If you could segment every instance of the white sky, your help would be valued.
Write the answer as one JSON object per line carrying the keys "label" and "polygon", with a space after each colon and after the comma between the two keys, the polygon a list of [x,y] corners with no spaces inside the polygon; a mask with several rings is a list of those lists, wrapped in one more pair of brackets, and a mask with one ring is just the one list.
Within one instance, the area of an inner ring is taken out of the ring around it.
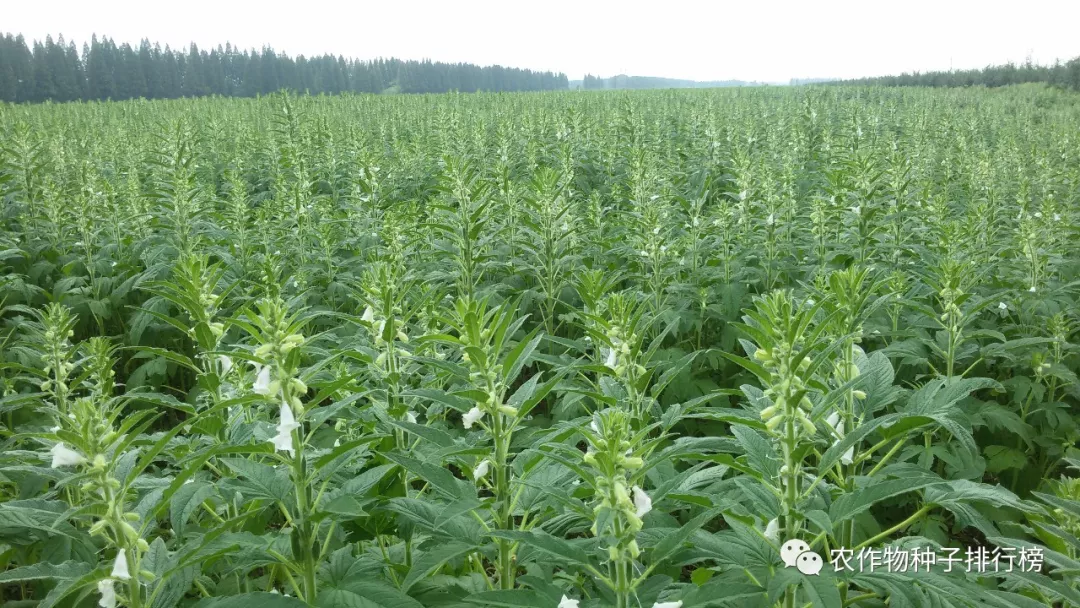
{"label": "white sky", "polygon": [[793,77],[845,78],[927,70],[973,68],[1009,61],[1047,63],[1080,55],[1080,0],[1026,0],[1022,2],[950,0],[881,1],[666,0],[662,2],[565,0],[516,1],[512,0],[400,0],[304,1],[196,0],[163,3],[150,0],[4,0],[0,31],[23,34],[29,40],[62,34],[80,46],[94,33],[132,44],[143,38],[184,48],[192,41],[205,48],[230,42],[243,48],[269,46],[292,55],[330,53],[365,59],[384,57],[492,64],[564,72],[573,80],[589,73],[606,77],[620,73],[701,80],[733,79],[784,82]]}

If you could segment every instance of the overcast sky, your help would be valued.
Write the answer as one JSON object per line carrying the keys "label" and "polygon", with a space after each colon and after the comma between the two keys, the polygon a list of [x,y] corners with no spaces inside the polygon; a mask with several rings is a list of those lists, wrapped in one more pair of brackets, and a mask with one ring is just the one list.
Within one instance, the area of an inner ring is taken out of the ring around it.
{"label": "overcast sky", "polygon": [[620,73],[702,80],[734,79],[783,82],[793,77],[857,77],[916,71],[969,68],[1027,59],[1047,63],[1080,55],[1080,0],[1027,0],[1023,2],[934,0],[880,1],[703,1],[667,0],[640,4],[634,0],[545,0],[530,2],[471,0],[419,1],[398,0],[304,1],[188,0],[167,3],[119,0],[5,0],[0,31],[23,34],[29,40],[62,34],[80,46],[95,33],[133,44],[144,38],[182,48],[193,42],[204,48],[230,42],[243,48],[269,46],[292,55],[329,53],[364,59],[389,57],[489,64],[565,72],[572,80],[587,74],[609,76]]}

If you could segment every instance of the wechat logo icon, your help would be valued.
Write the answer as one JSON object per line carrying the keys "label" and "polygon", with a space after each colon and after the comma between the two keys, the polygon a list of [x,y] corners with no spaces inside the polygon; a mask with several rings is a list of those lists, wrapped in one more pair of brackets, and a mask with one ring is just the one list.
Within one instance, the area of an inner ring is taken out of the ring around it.
{"label": "wechat logo icon", "polygon": [[807,575],[819,575],[823,565],[823,560],[818,554],[810,550],[809,546],[806,542],[799,540],[789,540],[782,545],[780,551],[781,558],[785,566],[789,568],[793,567],[797,568],[800,573]]}

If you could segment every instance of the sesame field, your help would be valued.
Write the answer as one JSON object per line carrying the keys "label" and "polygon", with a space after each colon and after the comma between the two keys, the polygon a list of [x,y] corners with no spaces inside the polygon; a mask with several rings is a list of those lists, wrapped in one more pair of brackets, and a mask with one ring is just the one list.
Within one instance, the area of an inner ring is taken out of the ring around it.
{"label": "sesame field", "polygon": [[310,96],[306,95],[0,106],[0,605],[12,608],[763,608],[1080,607],[1080,95],[1037,85],[942,89],[829,86],[643,91]]}

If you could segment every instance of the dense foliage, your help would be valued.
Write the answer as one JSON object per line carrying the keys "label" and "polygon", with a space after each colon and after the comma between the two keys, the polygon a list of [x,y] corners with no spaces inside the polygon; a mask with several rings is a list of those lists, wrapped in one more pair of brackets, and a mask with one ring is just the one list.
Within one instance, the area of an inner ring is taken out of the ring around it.
{"label": "dense foliage", "polygon": [[849,80],[839,83],[849,85],[948,87],[984,86],[989,88],[1029,83],[1046,83],[1057,87],[1080,91],[1080,56],[1063,63],[1057,62],[1051,66],[1039,65],[1029,62],[1019,65],[1012,63],[1001,65],[993,65],[980,69],[907,73],[896,75]]}
{"label": "dense foliage", "polygon": [[[824,87],[694,91],[198,99],[0,107],[3,335],[0,345],[0,598],[9,606],[246,607],[741,607],[1080,606],[1080,484],[1076,480],[1077,336],[1080,205],[1080,97],[1048,88],[946,90]],[[795,538],[827,562],[819,576],[781,566],[781,545]],[[958,563],[895,567],[880,556],[957,549]],[[830,556],[838,549],[879,557],[876,568],[835,569]]]}
{"label": "dense foliage", "polygon": [[48,37],[29,46],[22,36],[0,35],[0,101],[19,102],[179,98],[212,95],[250,97],[286,89],[317,94],[402,92],[407,93],[556,90],[568,89],[566,75],[513,68],[392,59],[364,61],[328,55],[307,58],[302,55],[294,58],[265,47],[261,51],[239,49],[228,45],[207,51],[192,44],[186,53],[143,40],[137,49],[126,43],[117,46],[111,39],[95,37],[78,52],[74,43]]}

